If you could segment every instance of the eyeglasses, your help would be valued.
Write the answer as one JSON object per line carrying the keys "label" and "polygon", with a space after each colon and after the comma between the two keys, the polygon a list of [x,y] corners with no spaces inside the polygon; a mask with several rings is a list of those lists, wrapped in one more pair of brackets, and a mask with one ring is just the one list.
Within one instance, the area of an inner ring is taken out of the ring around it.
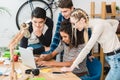
{"label": "eyeglasses", "polygon": [[74,26],[81,20],[77,20],[75,23],[71,23],[72,25],[73,26]]}

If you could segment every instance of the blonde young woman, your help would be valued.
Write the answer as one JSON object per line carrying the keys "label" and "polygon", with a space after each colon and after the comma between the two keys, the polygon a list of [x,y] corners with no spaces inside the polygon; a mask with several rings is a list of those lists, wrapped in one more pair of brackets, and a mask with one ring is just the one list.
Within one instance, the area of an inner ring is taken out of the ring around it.
{"label": "blonde young woman", "polygon": [[83,10],[79,9],[75,9],[71,14],[70,19],[71,23],[72,23],[74,28],[79,29],[77,30],[82,31],[84,28],[86,32],[88,28],[91,28],[92,29],[92,33],[91,37],[84,48],[82,50],[79,55],[76,59],[71,66],[72,67],[64,67],[60,70],[65,71],[71,71],[78,66],[79,63],[81,63],[90,51],[96,42],[98,42],[101,46],[103,49],[104,54],[106,55],[105,58],[108,63],[110,66],[110,70],[105,79],[106,80],[120,80],[120,75],[119,77],[120,71],[120,43],[118,38],[116,34],[117,27],[119,22],[117,20],[111,19],[104,20],[102,19],[89,19],[88,21],[88,16]]}

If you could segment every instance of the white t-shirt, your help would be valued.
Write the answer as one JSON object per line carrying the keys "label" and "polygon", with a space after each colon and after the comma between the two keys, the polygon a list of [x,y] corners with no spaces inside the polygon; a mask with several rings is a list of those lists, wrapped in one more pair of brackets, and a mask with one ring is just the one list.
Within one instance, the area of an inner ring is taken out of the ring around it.
{"label": "white t-shirt", "polygon": [[[39,40],[33,32],[32,31],[30,38],[28,40],[28,45],[32,44],[36,44],[39,43]],[[48,28],[47,25],[44,25],[43,32],[42,30],[43,35],[44,35]]]}

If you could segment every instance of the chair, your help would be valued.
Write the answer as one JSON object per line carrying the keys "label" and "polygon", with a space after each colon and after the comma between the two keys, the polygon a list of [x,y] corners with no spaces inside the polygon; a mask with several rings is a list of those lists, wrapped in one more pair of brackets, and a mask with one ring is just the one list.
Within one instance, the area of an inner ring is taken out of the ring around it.
{"label": "chair", "polygon": [[100,61],[96,58],[94,58],[92,62],[88,59],[87,58],[87,62],[86,62],[89,74],[88,76],[90,77],[90,80],[100,80],[102,70],[102,66]]}
{"label": "chair", "polygon": [[100,80],[102,70],[102,66],[100,61],[96,58],[94,58],[92,62],[88,59],[87,58],[86,64],[88,65],[86,65],[88,69],[89,74],[84,76],[85,77],[81,80]]}

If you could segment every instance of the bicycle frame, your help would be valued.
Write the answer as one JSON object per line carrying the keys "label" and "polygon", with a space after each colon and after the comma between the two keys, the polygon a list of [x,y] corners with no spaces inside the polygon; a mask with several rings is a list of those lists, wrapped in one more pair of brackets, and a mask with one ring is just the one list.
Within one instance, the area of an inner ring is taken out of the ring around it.
{"label": "bicycle frame", "polygon": [[34,7],[32,3],[31,4],[31,0],[27,0],[28,2],[28,4],[30,4],[31,11],[35,10],[34,9]]}
{"label": "bicycle frame", "polygon": [[[28,4],[30,4],[31,11],[35,10],[34,9],[34,7],[32,3],[30,2],[33,0],[27,0],[28,2]],[[49,3],[49,7],[52,7],[52,5],[54,1],[55,0],[46,0],[49,1],[48,5]],[[47,7],[43,9],[47,10],[49,8]]]}
{"label": "bicycle frame", "polygon": [[16,24],[19,30],[20,28],[20,26],[22,23],[30,20],[30,16],[32,15],[30,15],[32,11],[33,11],[36,6],[37,8],[37,6],[42,8],[46,10],[47,14],[47,18],[48,17],[52,19],[53,19],[53,9],[57,10],[55,9],[57,9],[57,4],[56,6],[57,0],[55,3],[55,0],[25,0],[27,1],[23,3],[18,10],[17,14],[16,15]]}

